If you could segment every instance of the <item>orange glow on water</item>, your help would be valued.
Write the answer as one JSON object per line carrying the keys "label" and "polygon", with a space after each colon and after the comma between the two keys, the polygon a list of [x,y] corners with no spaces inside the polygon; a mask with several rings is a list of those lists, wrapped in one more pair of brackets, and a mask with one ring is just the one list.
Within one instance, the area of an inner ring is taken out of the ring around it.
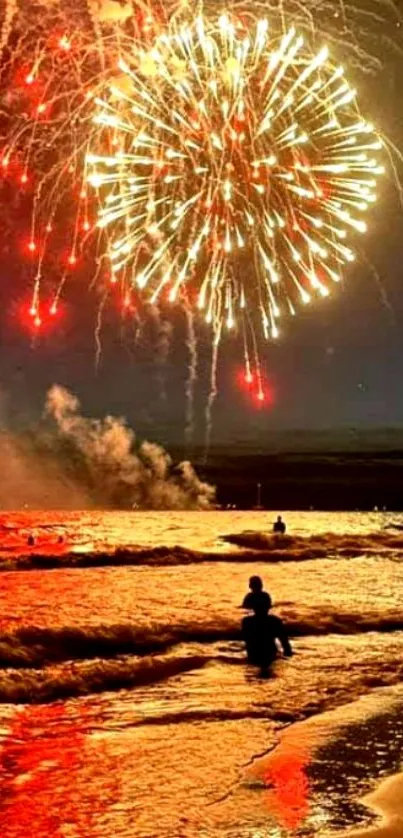
{"label": "orange glow on water", "polygon": [[3,741],[0,758],[0,769],[2,777],[2,804],[0,808],[0,825],[4,833],[13,838],[25,838],[30,835],[40,838],[64,838],[66,834],[66,823],[70,824],[71,834],[84,837],[95,834],[96,824],[117,796],[119,776],[115,770],[110,772],[108,788],[90,783],[91,763],[87,751],[87,732],[86,717],[89,709],[82,705],[73,712],[60,702],[49,706],[28,706],[15,715],[7,736]]}
{"label": "orange glow on water", "polygon": [[307,816],[309,811],[309,783],[305,768],[309,765],[310,755],[306,747],[294,745],[279,750],[278,754],[274,753],[270,760],[269,765],[264,775],[264,782],[269,788],[266,797],[266,803],[271,812],[276,818],[280,826],[288,830],[296,830]]}

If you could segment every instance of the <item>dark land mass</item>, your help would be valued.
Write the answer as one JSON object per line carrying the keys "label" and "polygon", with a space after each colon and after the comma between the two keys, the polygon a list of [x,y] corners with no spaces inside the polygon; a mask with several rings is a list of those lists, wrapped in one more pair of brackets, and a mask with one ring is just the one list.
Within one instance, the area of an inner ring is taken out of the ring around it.
{"label": "dark land mass", "polygon": [[336,433],[285,432],[273,435],[266,445],[249,446],[241,443],[211,448],[207,462],[204,462],[202,450],[193,451],[193,462],[200,476],[217,486],[217,502],[222,505],[233,504],[242,509],[254,507],[258,499],[257,484],[261,483],[261,506],[270,509],[369,510],[376,508],[403,511],[403,433],[401,428],[360,434],[356,432]]}

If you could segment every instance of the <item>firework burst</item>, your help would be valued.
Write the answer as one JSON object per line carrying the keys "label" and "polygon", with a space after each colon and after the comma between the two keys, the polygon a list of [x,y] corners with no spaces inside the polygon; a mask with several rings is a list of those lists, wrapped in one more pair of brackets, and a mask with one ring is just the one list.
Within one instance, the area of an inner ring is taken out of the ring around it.
{"label": "firework burst", "polygon": [[213,330],[216,345],[225,330],[240,327],[244,338],[247,377],[251,376],[250,363],[259,321],[265,339],[277,339],[281,317],[316,298],[328,296],[333,285],[339,283],[344,265],[355,259],[350,244],[351,234],[366,232],[365,212],[375,200],[376,176],[383,171],[376,156],[382,146],[371,125],[362,119],[355,103],[355,92],[344,78],[343,68],[332,65],[326,46],[314,55],[293,27],[282,36],[272,36],[267,20],[261,19],[251,31],[224,15],[214,22],[200,15],[195,23],[158,36],[150,50],[137,52],[130,63],[119,61],[121,75],[96,104],[94,147],[87,156],[88,179],[102,203],[97,226],[104,229],[113,273],[124,271],[129,282],[155,303],[164,296],[172,303],[180,299],[192,300]]}
{"label": "firework burst", "polygon": [[[374,0],[347,4],[342,0],[232,0],[217,4],[216,0],[47,0],[4,0],[0,9],[1,168],[5,227],[21,239],[24,256],[31,264],[29,318],[35,332],[54,322],[60,300],[81,298],[88,287],[96,289],[98,355],[107,298],[137,324],[141,321],[143,301],[167,303],[183,305],[189,330],[188,341],[191,370],[187,390],[190,399],[197,375],[196,339],[213,335],[213,357],[208,415],[217,389],[216,368],[220,338],[229,333],[241,334],[245,348],[246,380],[257,384],[258,402],[265,402],[259,362],[262,335],[271,340],[278,336],[283,318],[311,300],[328,294],[353,256],[354,239],[365,230],[364,214],[375,198],[380,140],[358,111],[353,90],[321,46],[324,42],[360,76],[381,71],[385,41],[395,53],[401,51],[401,17],[393,0]],[[187,422],[192,425],[190,403]]]}

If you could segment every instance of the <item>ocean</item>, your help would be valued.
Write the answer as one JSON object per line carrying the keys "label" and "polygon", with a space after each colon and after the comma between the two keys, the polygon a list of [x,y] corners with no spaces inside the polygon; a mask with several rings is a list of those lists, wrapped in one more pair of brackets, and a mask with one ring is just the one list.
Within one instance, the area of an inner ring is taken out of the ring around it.
{"label": "ocean", "polygon": [[[132,512],[34,513],[27,510],[0,515],[0,720],[2,785],[0,819],[3,837],[117,838],[256,838],[343,833],[353,827],[377,825],[377,814],[360,800],[386,778],[401,771],[403,734],[403,532],[389,528],[400,516],[383,513],[284,513],[289,533],[280,541],[269,535],[274,515],[266,512]],[[242,613],[239,609],[251,574],[261,575],[273,598],[274,610],[287,624],[295,654],[290,660],[278,659],[268,681],[246,664],[239,629]]]}

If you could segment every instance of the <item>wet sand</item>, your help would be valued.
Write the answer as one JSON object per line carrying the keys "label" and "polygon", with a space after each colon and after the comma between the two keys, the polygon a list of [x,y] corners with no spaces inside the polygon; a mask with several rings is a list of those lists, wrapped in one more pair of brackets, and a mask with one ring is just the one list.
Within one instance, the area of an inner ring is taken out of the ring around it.
{"label": "wet sand", "polygon": [[366,796],[362,802],[375,812],[381,819],[381,823],[372,828],[353,830],[349,832],[346,838],[400,838],[403,834],[403,772],[389,778],[383,782],[375,792]]}
{"label": "wet sand", "polygon": [[268,789],[267,804],[279,821],[279,825],[294,831],[303,826],[303,833],[309,826],[314,834],[337,835],[343,834],[344,838],[400,838],[403,834],[403,774],[399,769],[403,767],[403,686],[390,689],[382,689],[335,710],[292,725],[281,733],[278,745],[267,755],[255,761],[248,772],[248,782],[253,786]]}
{"label": "wet sand", "polygon": [[0,801],[0,825],[4,838],[24,838],[35,833],[35,838],[110,838],[218,838],[266,838],[270,836],[325,837],[331,834],[350,838],[351,830],[362,830],[370,838],[399,838],[402,776],[386,780],[378,791],[373,792],[391,771],[396,774],[403,760],[403,687],[380,689],[342,707],[287,726],[256,718],[221,718],[219,714],[209,720],[155,721],[137,726],[135,722],[139,711],[133,693],[105,694],[96,705],[91,697],[43,706],[34,705],[17,708],[1,707],[1,747],[2,793]]}

